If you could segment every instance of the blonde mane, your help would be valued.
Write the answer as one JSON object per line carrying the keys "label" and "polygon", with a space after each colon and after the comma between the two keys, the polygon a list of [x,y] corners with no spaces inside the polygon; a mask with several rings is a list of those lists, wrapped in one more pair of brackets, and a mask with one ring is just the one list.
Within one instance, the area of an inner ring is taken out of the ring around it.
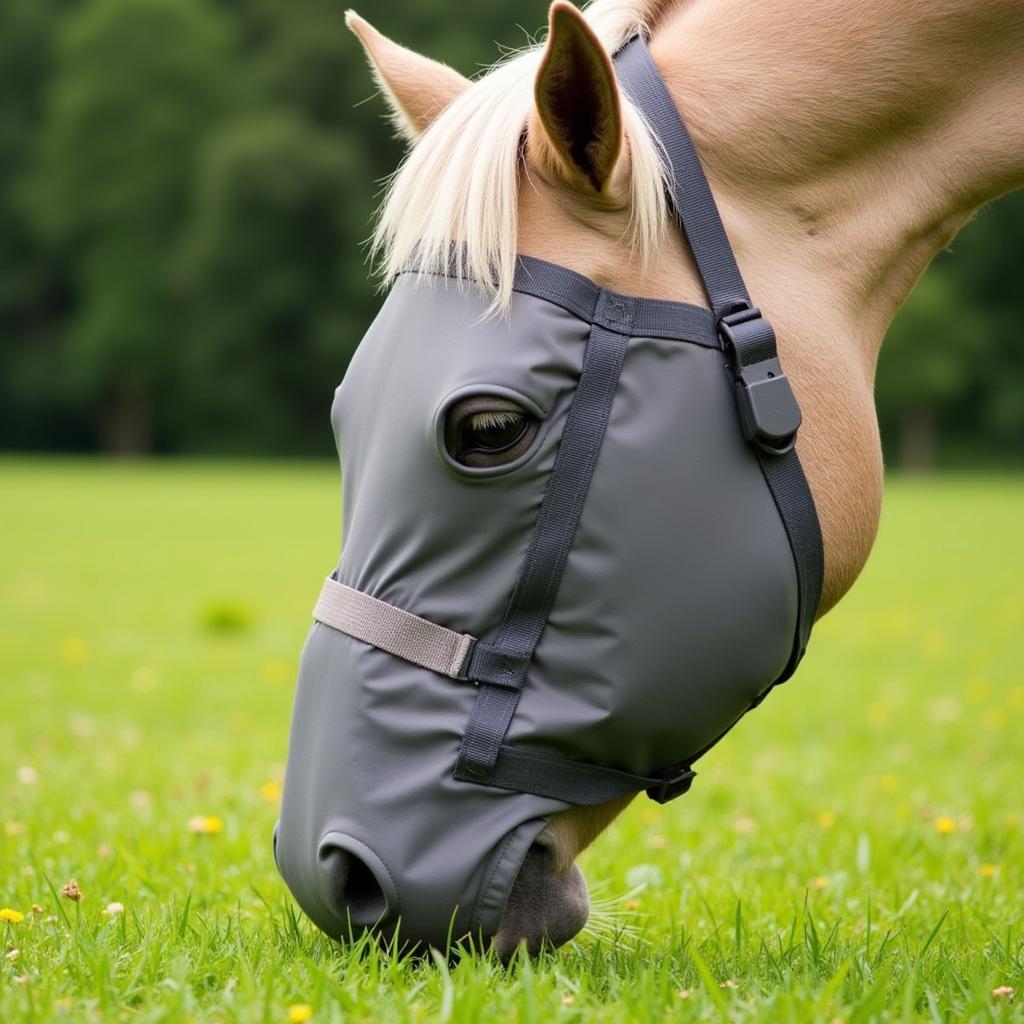
{"label": "blonde mane", "polygon": [[[439,115],[416,143],[389,183],[373,236],[372,252],[387,283],[403,270],[425,273],[454,273],[458,279],[492,284],[494,294],[490,312],[507,312],[512,294],[517,244],[519,182],[523,167],[523,140],[533,107],[533,85],[544,47],[537,45],[513,54],[489,70]],[[636,253],[642,266],[657,247],[669,222],[664,183],[667,172],[661,149],[639,111],[623,95],[622,114],[630,159],[629,196],[630,225],[623,242]],[[612,53],[641,29],[663,0],[595,0],[583,12],[603,45]]]}

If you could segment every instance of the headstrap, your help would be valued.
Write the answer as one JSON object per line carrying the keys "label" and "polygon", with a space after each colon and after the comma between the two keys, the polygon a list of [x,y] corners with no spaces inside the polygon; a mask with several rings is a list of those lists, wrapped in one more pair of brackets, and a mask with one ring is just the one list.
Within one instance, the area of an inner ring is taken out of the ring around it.
{"label": "headstrap", "polygon": [[777,683],[790,677],[804,653],[820,600],[824,571],[820,527],[813,499],[794,446],[802,414],[779,360],[774,329],[758,308],[752,305],[708,182],[688,130],[650,54],[645,38],[639,34],[621,48],[614,59],[619,83],[643,115],[663,149],[671,172],[669,195],[675,213],[691,249],[717,323],[720,340],[731,367],[738,413],[744,436],[751,443],[782,520],[794,558],[798,587],[798,620],[791,657]]}
{"label": "headstrap", "polygon": [[618,80],[643,115],[663,148],[671,172],[670,197],[675,213],[691,249],[717,323],[719,335],[732,366],[739,414],[745,437],[767,453],[778,454],[792,450],[801,420],[800,408],[778,361],[776,339],[772,326],[752,304],[741,275],[708,182],[686,126],[650,54],[645,38],[637,35],[614,57]]}
{"label": "headstrap", "polygon": [[752,305],[736,261],[708,182],[688,131],[668,90],[651,56],[645,39],[638,35],[625,45],[615,57],[615,67],[620,84],[643,114],[651,130],[662,146],[672,172],[670,195],[674,209],[690,245],[711,306],[717,319]]}

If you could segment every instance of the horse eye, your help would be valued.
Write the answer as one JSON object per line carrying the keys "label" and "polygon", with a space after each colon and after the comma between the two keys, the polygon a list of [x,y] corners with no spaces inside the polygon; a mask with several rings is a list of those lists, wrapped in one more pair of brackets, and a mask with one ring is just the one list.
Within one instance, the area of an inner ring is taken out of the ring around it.
{"label": "horse eye", "polygon": [[515,412],[476,413],[466,421],[462,429],[462,447],[464,451],[476,450],[493,453],[503,452],[517,443],[528,429],[529,423],[524,414]]}
{"label": "horse eye", "polygon": [[460,400],[448,411],[445,426],[445,442],[449,455],[459,464],[472,468],[487,468],[505,465],[515,460],[529,448],[537,433],[540,421],[511,401],[495,396],[476,396]]}

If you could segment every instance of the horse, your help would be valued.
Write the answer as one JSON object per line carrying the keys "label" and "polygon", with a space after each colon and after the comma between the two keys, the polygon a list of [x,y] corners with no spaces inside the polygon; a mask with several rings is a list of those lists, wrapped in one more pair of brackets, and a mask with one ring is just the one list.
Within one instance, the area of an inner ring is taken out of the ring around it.
{"label": "horse", "polygon": [[[612,56],[633,36],[644,34],[655,64],[693,138],[744,279],[777,333],[779,353],[804,417],[796,444],[820,521],[824,571],[818,618],[835,606],[858,577],[871,550],[881,513],[883,465],[873,393],[876,362],[887,327],[923,270],[981,205],[1024,183],[1024,25],[1017,0],[939,0],[931,4],[829,0],[596,0],[582,11],[564,0],[554,0],[544,43],[514,54],[475,80],[388,39],[352,10],[346,14],[409,153],[391,182],[376,226],[374,249],[387,281],[404,272],[453,273],[457,277],[490,283],[488,314],[499,318],[509,310],[518,256],[558,263],[617,294],[704,306],[705,290],[685,236],[672,228],[662,156],[642,117],[619,84]],[[633,799],[626,796],[553,814],[525,854],[492,941],[502,959],[523,942],[530,951],[568,941],[585,924],[589,897],[575,859]],[[473,429],[515,439],[515,412],[499,404],[467,409]]]}

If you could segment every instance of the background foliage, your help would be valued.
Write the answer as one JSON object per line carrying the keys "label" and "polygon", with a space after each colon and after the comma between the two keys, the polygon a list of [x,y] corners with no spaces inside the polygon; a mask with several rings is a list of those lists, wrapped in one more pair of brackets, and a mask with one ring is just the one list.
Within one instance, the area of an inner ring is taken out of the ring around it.
{"label": "background foliage", "polygon": [[[0,7],[0,448],[144,451],[327,452],[331,442],[325,419],[331,392],[379,300],[367,278],[362,247],[380,184],[402,155],[384,122],[361,55],[342,23],[342,4],[329,0],[7,0]],[[1021,343],[1020,240],[1024,233],[1024,194],[986,210],[958,239],[956,259],[940,258],[899,318],[883,355],[877,394],[888,447],[908,463],[1002,461],[1024,456],[1024,347]],[[543,22],[546,0],[457,5],[450,0],[392,0],[369,13],[384,31],[471,74],[508,46],[520,45]]]}

